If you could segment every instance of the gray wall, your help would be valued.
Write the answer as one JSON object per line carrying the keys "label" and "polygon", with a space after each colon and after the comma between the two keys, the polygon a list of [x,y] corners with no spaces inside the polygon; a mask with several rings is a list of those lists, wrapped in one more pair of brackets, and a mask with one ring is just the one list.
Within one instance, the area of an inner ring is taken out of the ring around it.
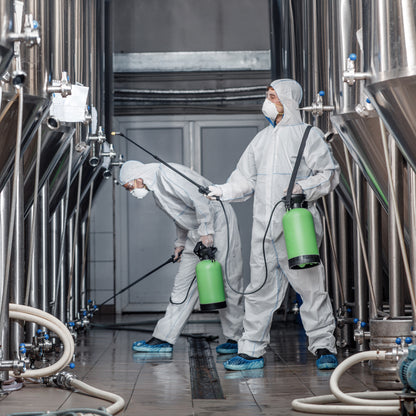
{"label": "gray wall", "polygon": [[114,52],[130,53],[135,52],[167,52],[190,51],[225,51],[248,50],[269,50],[269,35],[268,0],[117,0],[114,9],[114,27],[115,31],[114,44]]}
{"label": "gray wall", "polygon": [[[225,115],[207,116],[174,116],[169,120],[161,120],[157,117],[118,117],[119,130],[165,160],[184,164],[199,172],[213,183],[224,183],[232,171],[242,153],[257,132],[265,126],[266,121],[261,115],[249,116],[234,116],[231,121]],[[116,244],[116,290],[118,291],[167,260],[173,252],[173,246],[176,235],[172,220],[156,206],[151,195],[140,201],[133,198],[122,188],[118,185],[115,195],[115,204],[116,220],[115,226]],[[166,307],[178,265],[168,265],[118,298],[117,303],[117,312],[125,312],[163,311]],[[243,203],[234,204],[242,240],[244,263],[243,263],[245,283],[249,283],[249,262],[252,215],[252,199]],[[120,143],[128,160],[138,160],[148,163],[157,162],[142,151],[129,143]]]}
{"label": "gray wall", "polygon": [[[114,294],[114,256],[113,233],[113,208],[112,199],[113,189],[112,180],[107,180],[102,182],[101,186],[94,198],[94,202],[91,211],[88,259],[88,275],[90,283],[90,292],[87,299],[93,299],[98,304],[102,303]],[[113,304],[112,300],[109,304]]]}

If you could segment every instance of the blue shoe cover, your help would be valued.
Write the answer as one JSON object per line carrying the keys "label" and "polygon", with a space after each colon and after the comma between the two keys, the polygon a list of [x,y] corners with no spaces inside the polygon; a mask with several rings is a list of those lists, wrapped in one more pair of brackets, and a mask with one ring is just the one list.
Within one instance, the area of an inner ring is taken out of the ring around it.
{"label": "blue shoe cover", "polygon": [[173,358],[173,354],[172,352],[164,353],[163,352],[159,353],[151,352],[153,353],[137,352],[133,352],[132,357],[133,355],[133,361],[137,363],[148,363],[158,362],[156,363],[163,362],[171,362]]}
{"label": "blue shoe cover", "polygon": [[338,366],[338,362],[336,356],[333,354],[326,354],[328,355],[323,355],[319,357],[316,361],[317,368],[320,370],[327,370],[336,368]]}
{"label": "blue shoe cover", "polygon": [[133,343],[132,348],[133,350],[137,352],[154,353],[165,353],[172,352],[173,348],[172,344],[168,343],[163,343],[154,345],[150,345],[145,342],[147,341],[138,341]]}
{"label": "blue shoe cover", "polygon": [[221,344],[216,347],[216,352],[219,354],[237,354],[238,352],[238,345],[237,343],[233,343],[228,342]]}
{"label": "blue shoe cover", "polygon": [[226,370],[233,370],[237,371],[242,370],[259,369],[264,367],[264,361],[263,357],[258,358],[256,359],[248,360],[238,355],[223,363]]}

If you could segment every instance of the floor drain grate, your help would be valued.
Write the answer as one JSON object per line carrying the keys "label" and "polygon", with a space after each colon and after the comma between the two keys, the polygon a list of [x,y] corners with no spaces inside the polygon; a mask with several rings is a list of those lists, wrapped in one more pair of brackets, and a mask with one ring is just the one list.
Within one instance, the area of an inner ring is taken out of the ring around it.
{"label": "floor drain grate", "polygon": [[188,337],[190,370],[192,394],[192,399],[225,399],[214,361],[208,341],[203,337]]}

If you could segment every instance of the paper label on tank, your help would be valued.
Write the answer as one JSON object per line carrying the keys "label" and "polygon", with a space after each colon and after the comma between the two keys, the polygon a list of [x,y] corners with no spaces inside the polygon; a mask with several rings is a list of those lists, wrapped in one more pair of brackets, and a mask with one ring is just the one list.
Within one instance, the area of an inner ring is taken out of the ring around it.
{"label": "paper label on tank", "polygon": [[52,103],[50,110],[50,115],[55,117],[62,122],[85,122],[87,111],[87,104],[86,106],[89,88],[81,85],[72,85],[71,95],[63,97],[58,93],[53,94]]}
{"label": "paper label on tank", "polygon": [[91,108],[91,133],[92,135],[96,134],[98,122],[98,114],[96,109],[93,105]]}

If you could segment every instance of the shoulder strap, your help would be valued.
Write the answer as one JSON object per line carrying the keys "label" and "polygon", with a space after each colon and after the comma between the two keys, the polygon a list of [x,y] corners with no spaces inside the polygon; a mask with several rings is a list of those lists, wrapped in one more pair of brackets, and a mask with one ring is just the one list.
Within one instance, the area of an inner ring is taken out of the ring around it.
{"label": "shoulder strap", "polygon": [[286,207],[290,206],[292,195],[293,188],[295,183],[297,173],[301,160],[309,133],[312,127],[311,125],[308,125],[304,133],[300,147],[298,152],[296,161],[294,166],[289,184],[287,191],[287,194],[285,199],[286,203]]}

